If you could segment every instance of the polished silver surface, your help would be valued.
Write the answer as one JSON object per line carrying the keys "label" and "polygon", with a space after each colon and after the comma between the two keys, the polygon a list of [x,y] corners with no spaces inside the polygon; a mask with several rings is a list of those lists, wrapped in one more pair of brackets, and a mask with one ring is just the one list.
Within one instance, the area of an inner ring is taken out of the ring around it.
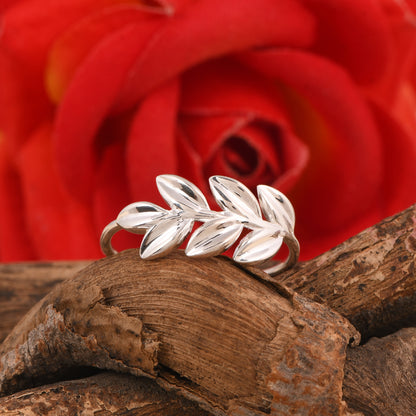
{"label": "polished silver surface", "polygon": [[171,209],[167,210],[149,202],[138,202],[130,204],[121,211],[117,218],[105,227],[100,240],[103,253],[109,255],[116,253],[111,244],[111,240],[114,234],[123,229],[136,234],[145,234],[140,249],[140,256],[144,259],[151,259],[163,256],[180,245],[192,231],[195,221],[203,223],[193,233],[188,242],[185,252],[189,257],[206,257],[220,254],[232,246],[239,238],[244,228],[252,231],[242,238],[234,252],[233,259],[239,264],[262,265],[273,257],[285,242],[289,249],[289,255],[286,260],[264,269],[268,274],[273,275],[294,265],[299,257],[299,244],[294,235],[295,215],[292,205],[286,196],[274,188],[261,184],[257,188],[259,201],[247,187],[235,179],[222,176],[212,176],[209,181],[212,193],[222,211],[213,211],[209,206],[204,195],[195,185],[185,179],[175,175],[161,175],[156,178],[158,190]]}

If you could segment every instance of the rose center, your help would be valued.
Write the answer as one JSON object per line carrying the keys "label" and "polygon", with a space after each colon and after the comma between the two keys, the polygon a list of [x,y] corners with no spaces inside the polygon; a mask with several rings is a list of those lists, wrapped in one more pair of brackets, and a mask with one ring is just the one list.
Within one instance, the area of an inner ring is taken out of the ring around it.
{"label": "rose center", "polygon": [[257,169],[259,161],[257,152],[245,139],[238,136],[231,136],[226,142],[223,147],[223,155],[225,163],[240,176],[246,176],[252,174]]}

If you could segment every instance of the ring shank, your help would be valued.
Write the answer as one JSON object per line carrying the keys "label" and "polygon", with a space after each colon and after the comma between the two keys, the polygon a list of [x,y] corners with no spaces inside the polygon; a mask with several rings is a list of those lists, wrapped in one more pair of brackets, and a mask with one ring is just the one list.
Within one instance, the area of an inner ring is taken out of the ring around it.
{"label": "ring shank", "polygon": [[109,256],[116,254],[117,254],[117,252],[112,246],[111,242],[112,238],[118,231],[122,230],[122,227],[119,226],[115,220],[111,222],[103,229],[100,240],[100,243],[101,249],[104,255]]}
{"label": "ring shank", "polygon": [[[299,255],[300,247],[298,241],[292,233],[288,234],[285,234],[283,242],[287,245],[289,250],[289,254],[286,260],[269,267],[262,270],[271,276],[273,276],[292,267],[297,262]],[[105,256],[110,256],[118,253],[112,246],[111,241],[114,235],[119,231],[123,229],[116,221],[112,221],[104,228],[100,239],[100,243],[102,251]]]}
{"label": "ring shank", "polygon": [[281,272],[290,268],[295,265],[298,259],[300,250],[300,246],[298,241],[293,234],[286,234],[284,237],[284,242],[287,246],[289,250],[289,254],[286,260],[282,262],[279,262],[275,265],[262,270],[271,276],[273,276]]}

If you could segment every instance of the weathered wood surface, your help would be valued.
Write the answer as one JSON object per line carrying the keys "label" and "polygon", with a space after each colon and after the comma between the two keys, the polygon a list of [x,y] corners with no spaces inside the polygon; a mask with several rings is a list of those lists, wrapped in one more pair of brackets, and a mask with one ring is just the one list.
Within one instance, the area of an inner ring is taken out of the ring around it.
{"label": "weathered wood surface", "polygon": [[384,336],[406,326],[416,326],[416,283],[415,266],[416,244],[416,204],[394,217],[387,219],[357,235],[331,250],[312,260],[298,265],[295,269],[280,276],[280,281],[303,295],[324,303],[348,318],[360,332],[364,341],[372,336]]}
{"label": "weathered wood surface", "polygon": [[343,390],[345,399],[350,407],[356,411],[362,412],[366,416],[405,416],[416,415],[416,328],[406,328],[383,338],[372,338],[364,345],[348,351],[346,364]]}
{"label": "weathered wood surface", "polygon": [[109,372],[104,372],[93,376],[77,380],[70,380],[19,392],[6,397],[0,400],[0,410],[2,416],[24,416],[31,415],[44,416],[83,415],[108,416],[112,415],[137,416],[148,416],[152,415],[165,416],[207,416],[211,414],[202,409],[195,403],[186,399],[172,391],[167,391],[161,388],[151,380],[124,374],[120,374]]}
{"label": "weathered wood surface", "polygon": [[55,376],[70,367],[89,366],[154,377],[161,386],[180,389],[185,396],[194,398],[200,405],[219,415],[262,415],[274,410],[275,414],[283,415],[302,406],[307,399],[311,410],[324,416],[328,414],[327,408],[342,410],[342,380],[346,346],[360,338],[348,321],[326,307],[310,301],[282,287],[277,288],[244,271],[226,258],[190,259],[177,251],[166,258],[149,262],[139,260],[137,249],[96,262],[56,287],[26,315],[1,345],[0,390],[5,395],[30,386],[33,381]]}
{"label": "weathered wood surface", "polygon": [[[395,216],[390,217],[316,258],[307,262],[301,263],[293,269],[279,275],[279,281],[304,296],[327,305],[349,319],[360,332],[364,340],[372,336],[382,336],[404,327],[416,325],[416,287],[415,266],[416,244],[416,204]],[[91,263],[86,261],[37,263],[0,264],[0,342],[5,337],[24,314],[56,285]]]}
{"label": "weathered wood surface", "polygon": [[[186,399],[174,391],[166,391],[147,378],[109,372],[104,372],[93,376],[75,380],[70,380],[30,389],[0,398],[0,414],[8,416],[39,415],[51,416],[62,415],[126,415],[147,416],[151,415],[166,416],[207,416],[213,414],[202,409],[194,402]],[[416,342],[416,328],[407,328],[381,339],[373,338],[365,345],[347,350],[343,388],[344,398],[350,407],[346,412],[346,416],[411,416],[416,414],[415,388],[416,360],[415,348]]]}
{"label": "weathered wood surface", "polygon": [[67,278],[74,276],[74,274],[89,264],[91,262],[83,261],[74,261],[70,262],[39,262],[4,264],[0,264],[0,343],[4,339],[25,313],[38,301],[42,298],[56,285]]}
{"label": "weathered wood surface", "polygon": [[[225,259],[191,260],[177,253],[168,258],[152,262],[140,262],[135,249],[109,259],[102,260],[81,271],[78,275],[56,286],[19,324],[2,345],[3,358],[0,374],[3,394],[41,383],[60,379],[64,373],[69,378],[75,369],[92,366],[151,377],[161,386],[192,400],[198,406],[215,414],[240,415],[285,414],[306,415],[412,415],[412,402],[396,399],[416,395],[415,368],[416,346],[406,331],[376,340],[371,340],[357,349],[350,347],[358,337],[351,325],[334,311],[339,312],[357,325],[365,340],[374,334],[385,335],[403,326],[416,326],[414,258],[415,254],[415,206],[364,232],[331,251],[280,276],[283,281],[305,297],[282,286],[264,282],[262,272],[242,268]],[[393,355],[385,355],[391,366],[382,365],[382,358],[375,373],[367,363],[374,353],[380,357],[387,347],[397,352]],[[13,402],[14,394],[0,399],[0,414]],[[49,272],[45,278],[52,286],[64,277]],[[17,310],[22,311],[34,300],[27,297]],[[408,357],[406,366],[400,366],[400,357]],[[306,296],[327,304],[322,306],[306,298]],[[348,407],[342,401],[342,386]],[[404,336],[408,348],[402,349]],[[409,381],[403,389],[403,380]]]}

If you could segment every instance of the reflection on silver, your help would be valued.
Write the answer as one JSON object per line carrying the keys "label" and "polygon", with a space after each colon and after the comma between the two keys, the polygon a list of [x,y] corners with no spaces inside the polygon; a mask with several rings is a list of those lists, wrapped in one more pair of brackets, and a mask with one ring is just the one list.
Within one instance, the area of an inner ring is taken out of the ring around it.
{"label": "reflection on silver", "polygon": [[223,211],[212,211],[201,191],[193,184],[185,179],[175,175],[161,175],[156,178],[158,190],[171,209],[167,210],[148,202],[138,202],[130,204],[121,211],[116,220],[107,225],[103,230],[100,241],[102,250],[105,255],[111,255],[116,253],[111,244],[111,240],[114,234],[123,229],[136,234],[145,234],[140,249],[140,256],[144,259],[151,259],[163,256],[182,243],[192,231],[195,221],[204,223],[193,234],[189,240],[185,252],[189,257],[205,257],[218,255],[233,245],[239,238],[244,228],[251,230],[240,242],[234,252],[233,259],[239,264],[262,265],[277,253],[284,242],[289,247],[289,256],[285,261],[263,270],[272,275],[295,265],[299,255],[299,244],[294,235],[295,215],[292,205],[285,195],[273,188],[265,185],[259,185],[257,189],[259,201],[247,187],[235,179],[222,176],[212,176],[209,181],[213,196]]}

